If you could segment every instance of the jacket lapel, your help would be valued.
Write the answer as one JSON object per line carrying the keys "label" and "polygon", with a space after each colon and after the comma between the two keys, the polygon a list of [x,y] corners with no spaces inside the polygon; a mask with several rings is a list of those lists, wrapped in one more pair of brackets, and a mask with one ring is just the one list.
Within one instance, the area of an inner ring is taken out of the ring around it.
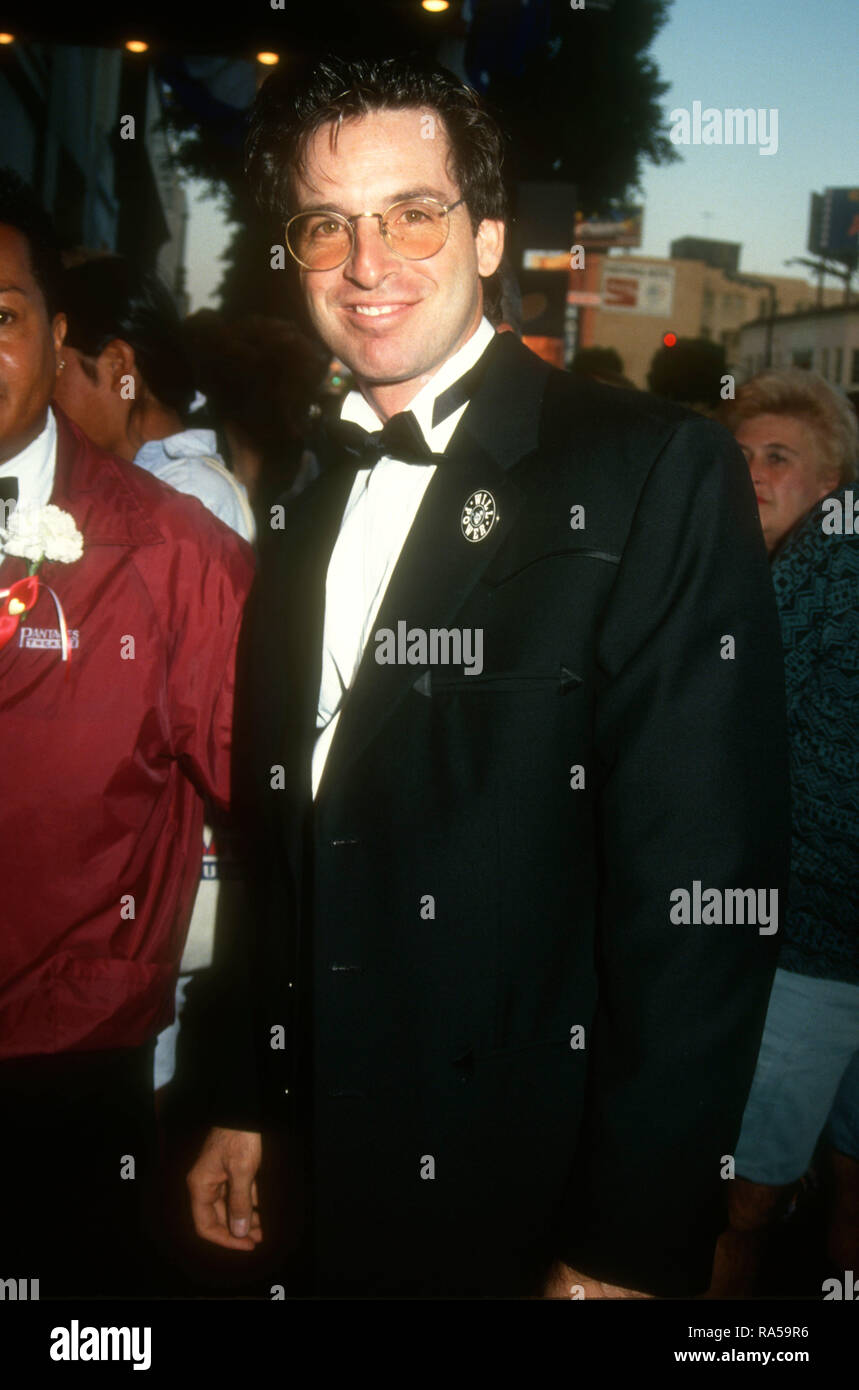
{"label": "jacket lapel", "polygon": [[[287,526],[267,536],[260,557],[260,570],[265,582],[257,586],[263,605],[256,621],[259,636],[253,637],[248,657],[255,669],[255,683],[264,706],[254,706],[269,728],[268,748],[280,750],[286,765],[306,783],[305,794],[310,796],[310,762],[301,758],[301,749],[312,748],[315,736],[324,625],[326,573],[356,471],[349,463],[330,466],[314,484],[287,505]],[[251,739],[257,738],[260,729],[250,730]]]}
{"label": "jacket lapel", "polygon": [[[386,627],[396,633],[398,621],[418,629],[454,627],[457,615],[513,527],[524,498],[512,475],[512,466],[537,448],[543,390],[549,369],[510,334],[497,337],[486,351],[492,354],[484,378],[449,443],[445,459],[432,478],[402,550],[373,627],[375,632]],[[317,795],[317,802],[378,733],[410,689],[429,668],[425,665],[380,665],[376,660],[377,645],[371,632],[353,685],[344,703]],[[490,493],[496,505],[496,522],[482,541],[468,541],[462,530],[463,508],[476,490]]]}

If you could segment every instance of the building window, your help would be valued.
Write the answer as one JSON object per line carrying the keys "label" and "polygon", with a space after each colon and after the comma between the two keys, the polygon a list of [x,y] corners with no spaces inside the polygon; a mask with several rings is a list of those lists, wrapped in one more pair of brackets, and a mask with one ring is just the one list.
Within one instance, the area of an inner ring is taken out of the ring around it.
{"label": "building window", "polygon": [[829,380],[829,361],[830,353],[828,347],[823,347],[821,355],[821,373],[825,380]]}
{"label": "building window", "polygon": [[859,349],[852,349],[851,385],[859,384]]}
{"label": "building window", "polygon": [[835,385],[840,385],[841,381],[843,366],[843,348],[837,347],[834,353],[834,362],[833,381]]}

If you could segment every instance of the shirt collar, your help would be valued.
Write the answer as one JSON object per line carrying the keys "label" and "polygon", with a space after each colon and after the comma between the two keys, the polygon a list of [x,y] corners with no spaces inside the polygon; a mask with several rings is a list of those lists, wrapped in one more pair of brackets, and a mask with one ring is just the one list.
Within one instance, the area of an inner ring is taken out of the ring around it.
{"label": "shirt collar", "polygon": [[18,507],[40,507],[48,504],[53,487],[56,461],[57,429],[53,411],[49,406],[46,413],[46,423],[39,435],[14,457],[0,465],[0,477],[18,477]]}
{"label": "shirt collar", "polygon": [[[440,453],[445,450],[461,417],[468,407],[468,401],[436,426],[432,426],[433,405],[438,396],[474,366],[495,336],[495,330],[484,316],[476,330],[461,348],[449,358],[404,408],[413,412],[431,451]],[[354,422],[371,432],[378,431],[383,422],[359,391],[352,391],[345,398],[341,412],[341,419]]]}
{"label": "shirt collar", "polygon": [[121,545],[134,547],[162,542],[164,537],[158,525],[158,504],[147,487],[141,488],[136,480],[146,480],[145,472],[97,447],[59,407],[55,407],[57,431],[56,469],[50,502],[72,515],[84,538],[85,551],[94,545]]}
{"label": "shirt collar", "polygon": [[216,454],[217,444],[215,432],[207,429],[189,429],[158,440],[147,441],[137,452],[134,462],[140,466],[150,467],[167,459],[185,459],[199,456],[210,457]]}

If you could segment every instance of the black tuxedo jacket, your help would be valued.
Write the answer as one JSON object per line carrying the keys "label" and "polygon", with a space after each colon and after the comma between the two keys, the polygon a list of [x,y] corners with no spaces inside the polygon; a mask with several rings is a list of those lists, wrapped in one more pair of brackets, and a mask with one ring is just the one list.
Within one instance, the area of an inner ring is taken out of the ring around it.
{"label": "black tuxedo jacket", "polygon": [[[213,1123],[245,1128],[284,1126],[310,1140],[313,1245],[320,1290],[369,1294],[495,1294],[527,1292],[543,1261],[556,1256],[593,1277],[658,1294],[683,1295],[706,1289],[715,1239],[723,1223],[726,1177],[754,1067],[780,937],[751,924],[673,923],[673,890],[776,889],[783,903],[787,871],[789,802],[781,645],[769,571],[747,465],[722,427],[646,396],[581,382],[542,363],[509,334],[491,343],[487,371],[426,491],[373,629],[483,629],[483,669],[378,664],[372,636],[339,722],[314,806],[309,782],[321,664],[326,572],[355,467],[332,467],[293,503],[267,541],[243,636],[236,733],[236,796],[250,836],[254,906],[232,943],[210,1112]],[[465,503],[477,489],[491,493],[499,518],[483,541],[467,541],[460,524]]]}

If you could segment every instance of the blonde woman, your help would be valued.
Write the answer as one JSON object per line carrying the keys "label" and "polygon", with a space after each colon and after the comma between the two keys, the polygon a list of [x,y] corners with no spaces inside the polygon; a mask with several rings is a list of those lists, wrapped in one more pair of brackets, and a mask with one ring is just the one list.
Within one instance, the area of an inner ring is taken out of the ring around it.
{"label": "blonde woman", "polygon": [[766,541],[782,627],[791,753],[792,824],[790,889],[781,927],[782,945],[757,1066],[735,1155],[737,1177],[731,1188],[730,1226],[717,1247],[712,1296],[747,1296],[754,1292],[771,1230],[808,1169],[822,1134],[828,1143],[833,1196],[826,1250],[835,1272],[859,1268],[859,778],[859,742],[856,711],[859,698],[859,514],[853,522],[859,443],[856,418],[848,402],[814,373],[795,369],[762,373],[742,386],[720,417],[731,428],[748,461]]}

